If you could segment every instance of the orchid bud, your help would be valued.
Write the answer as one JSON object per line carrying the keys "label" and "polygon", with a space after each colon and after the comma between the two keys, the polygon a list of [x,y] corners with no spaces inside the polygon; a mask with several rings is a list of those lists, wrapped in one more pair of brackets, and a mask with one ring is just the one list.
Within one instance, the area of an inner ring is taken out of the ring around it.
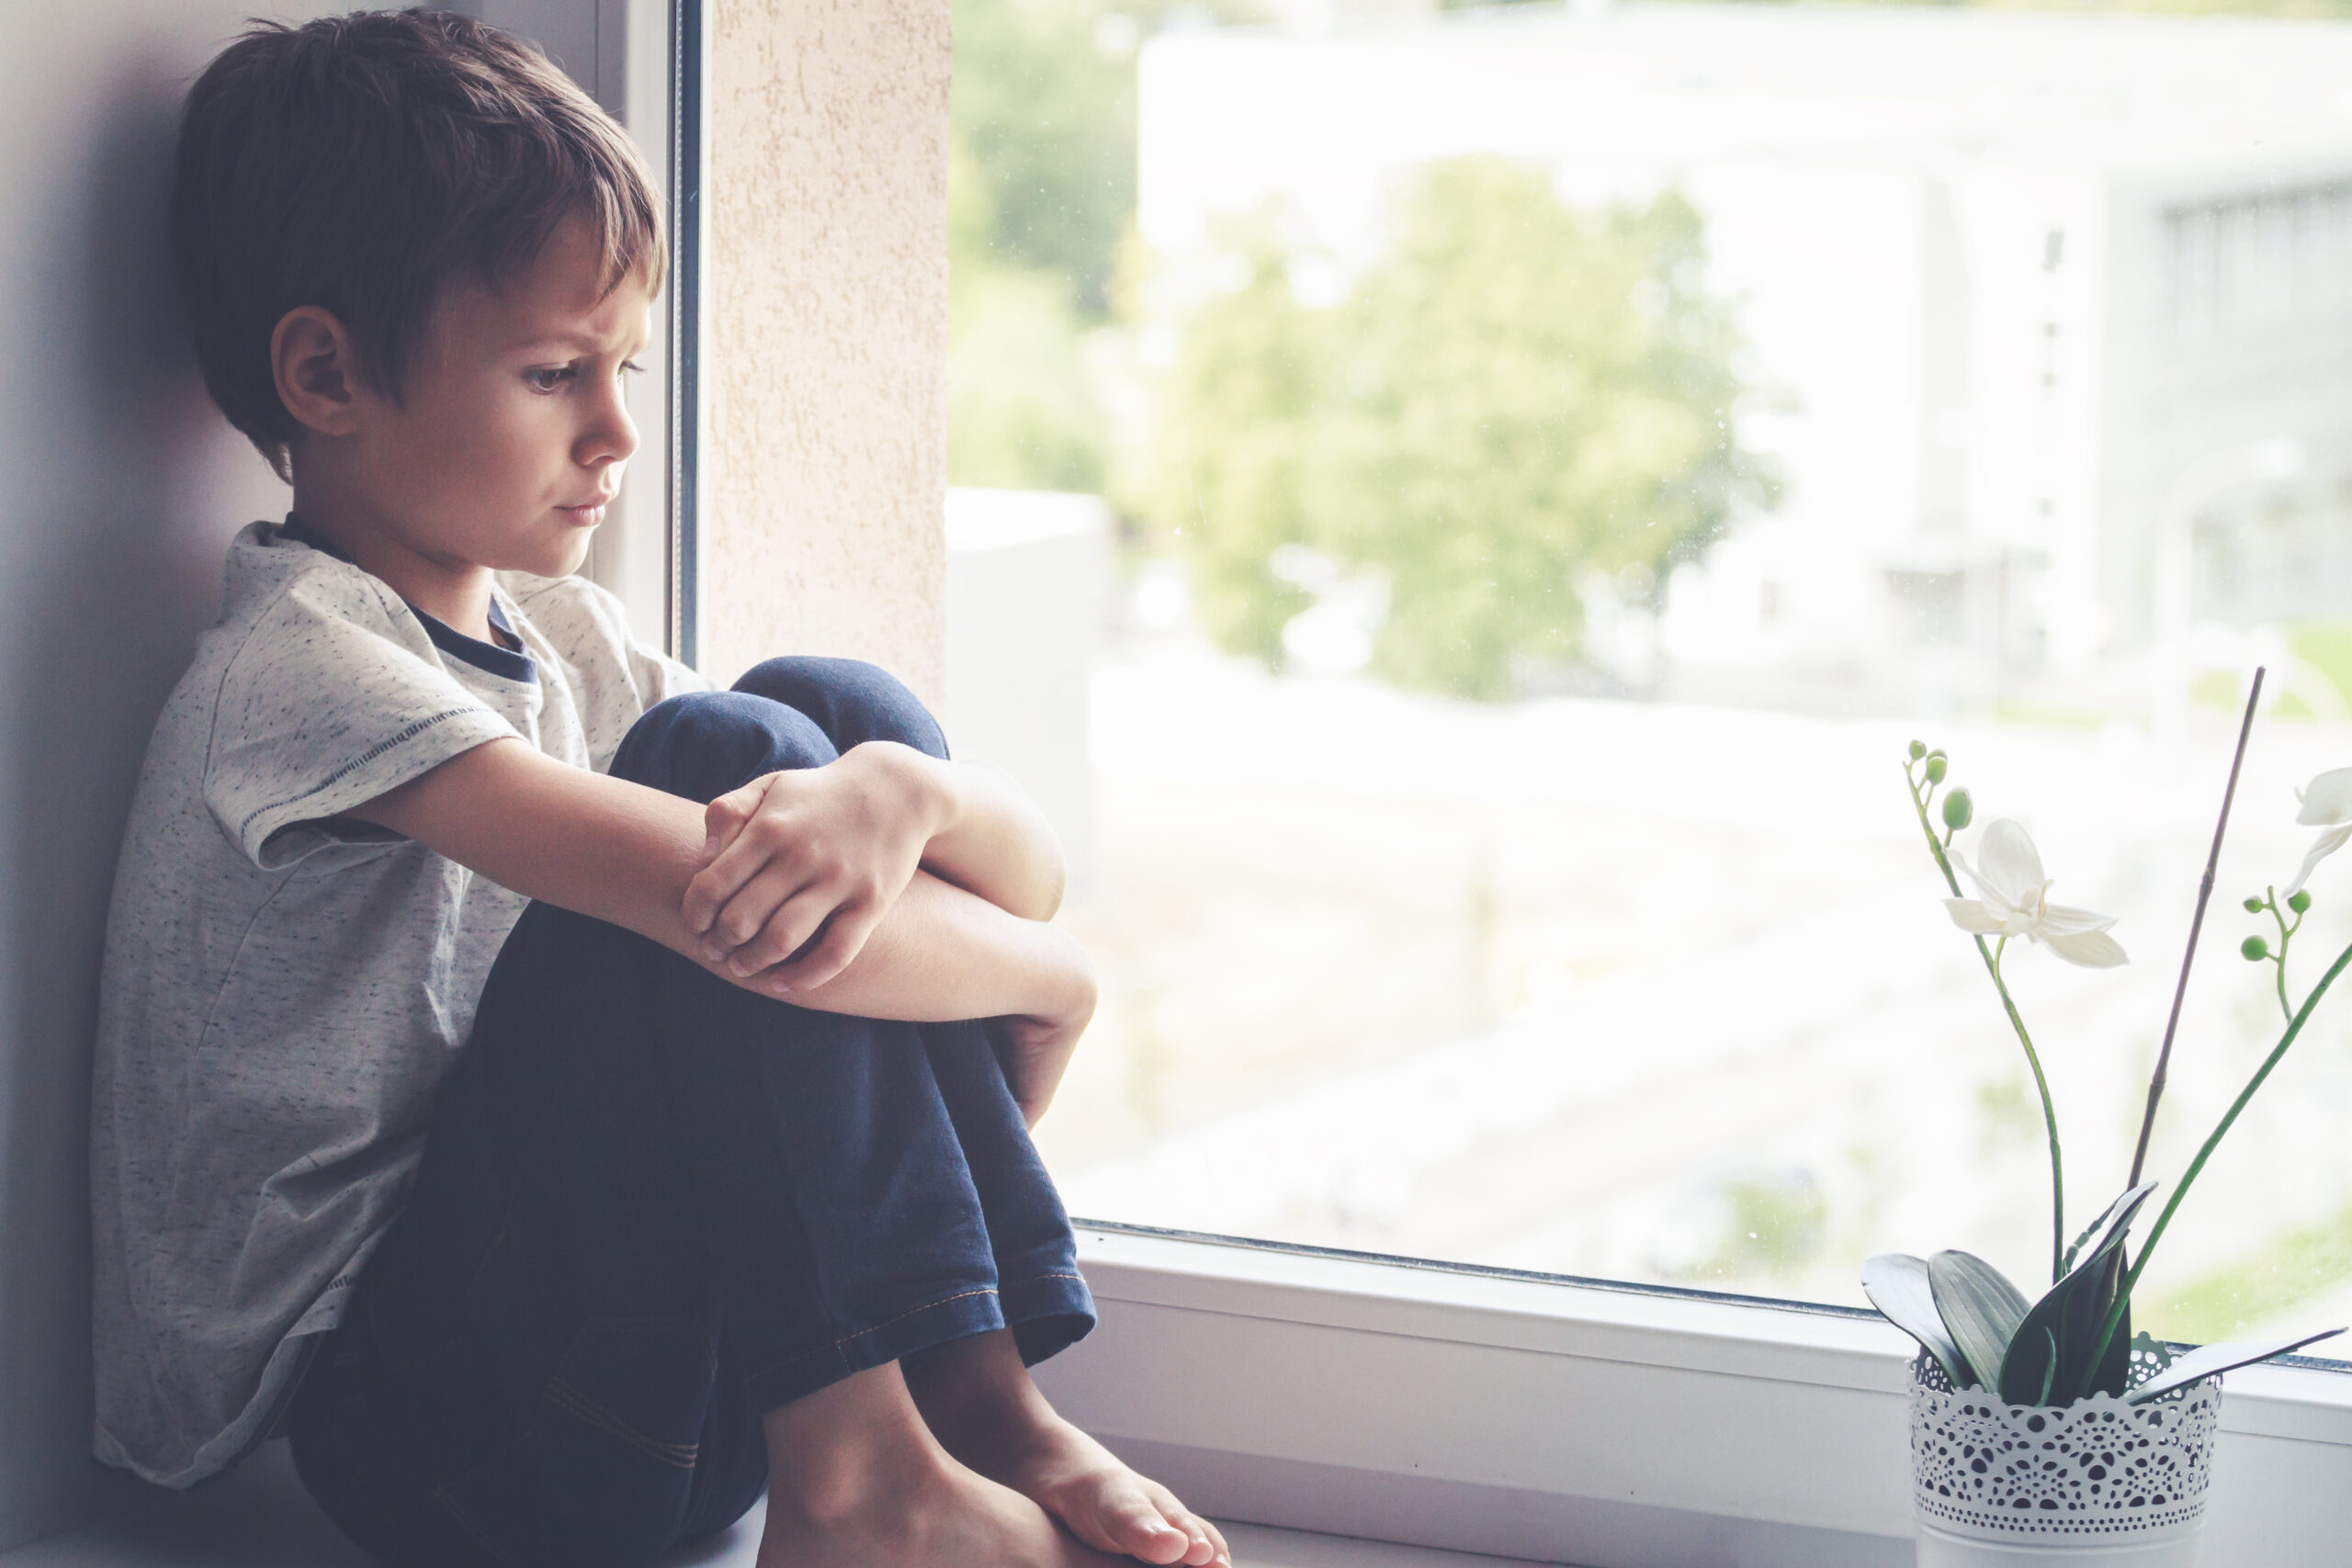
{"label": "orchid bud", "polygon": [[2306,890],[2299,890],[2289,897],[2288,904],[2290,910],[2298,915],[2303,914],[2310,908],[2312,901],[2310,893]]}
{"label": "orchid bud", "polygon": [[2261,897],[2248,897],[2244,901],[2244,908],[2249,914],[2259,914],[2265,908],[2265,902]]}
{"label": "orchid bud", "polygon": [[1908,756],[1915,762],[1925,757],[1928,749],[1923,742],[1915,739],[1909,742]]}
{"label": "orchid bud", "polygon": [[2241,953],[2247,961],[2256,962],[2267,959],[2270,954],[2266,940],[2259,935],[2248,936],[2241,945]]}
{"label": "orchid bud", "polygon": [[1940,784],[1946,776],[1948,765],[1946,756],[1941,752],[1935,752],[1927,757],[1925,764],[1925,777],[1931,784]]}
{"label": "orchid bud", "polygon": [[1965,787],[1956,787],[1946,795],[1941,807],[1941,816],[1946,827],[1955,831],[1967,828],[1973,818],[1973,799]]}

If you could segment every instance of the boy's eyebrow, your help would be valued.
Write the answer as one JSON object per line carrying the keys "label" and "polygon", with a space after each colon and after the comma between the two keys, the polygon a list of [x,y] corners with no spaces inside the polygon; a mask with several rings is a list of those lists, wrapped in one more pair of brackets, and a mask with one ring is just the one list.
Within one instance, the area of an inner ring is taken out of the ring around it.
{"label": "boy's eyebrow", "polygon": [[[558,348],[600,353],[605,351],[606,340],[596,334],[583,332],[550,332],[522,338],[510,344],[508,352],[517,354],[533,350]],[[625,355],[633,355],[642,351],[650,342],[650,332],[640,332],[626,342]]]}

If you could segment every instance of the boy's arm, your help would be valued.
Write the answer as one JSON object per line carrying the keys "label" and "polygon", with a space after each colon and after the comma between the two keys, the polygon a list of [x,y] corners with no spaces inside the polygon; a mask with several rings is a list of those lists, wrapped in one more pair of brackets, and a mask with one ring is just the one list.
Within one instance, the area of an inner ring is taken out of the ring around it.
{"label": "boy's arm", "polygon": [[713,801],[705,813],[707,864],[687,886],[684,909],[687,924],[706,938],[700,956],[743,975],[764,970],[788,957],[817,931],[808,912],[786,908],[795,899],[827,913],[824,933],[807,966],[819,972],[855,952],[916,866],[1027,920],[1048,920],[1058,908],[1066,878],[1059,846],[1046,818],[1015,784],[992,770],[935,759],[905,745],[869,741],[823,768],[768,774]]}
{"label": "boy's arm", "polygon": [[981,897],[920,872],[888,907],[847,966],[827,979],[797,982],[790,969],[740,976],[708,959],[683,913],[686,888],[704,868],[705,807],[654,789],[566,765],[514,739],[477,746],[348,814],[419,841],[514,891],[638,931],[750,990],[821,1010],[918,1022],[1004,1016],[1018,1021],[1007,1066],[1023,1111],[1039,1114],[1095,1004],[1091,968],[1079,945],[1054,928],[1008,913]]}

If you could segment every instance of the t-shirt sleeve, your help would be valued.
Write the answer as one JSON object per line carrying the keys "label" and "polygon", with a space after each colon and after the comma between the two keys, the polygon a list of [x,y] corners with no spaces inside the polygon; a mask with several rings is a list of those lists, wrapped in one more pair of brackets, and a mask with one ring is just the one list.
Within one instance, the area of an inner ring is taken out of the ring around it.
{"label": "t-shirt sleeve", "polygon": [[517,734],[510,724],[441,669],[422,629],[396,617],[367,591],[314,578],[296,583],[261,617],[226,671],[218,700],[203,783],[206,802],[224,833],[259,867],[276,870],[334,841],[386,836],[365,829],[343,832],[326,823],[478,745]]}

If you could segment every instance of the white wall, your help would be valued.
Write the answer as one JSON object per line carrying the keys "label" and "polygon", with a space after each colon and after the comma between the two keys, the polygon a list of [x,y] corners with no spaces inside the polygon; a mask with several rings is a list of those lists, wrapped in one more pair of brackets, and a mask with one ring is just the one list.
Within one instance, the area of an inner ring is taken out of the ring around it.
{"label": "white wall", "polygon": [[243,0],[82,0],[74,6],[11,6],[0,32],[0,311],[8,370],[0,390],[0,1548],[49,1529],[74,1507],[96,1472],[88,1457],[86,1126],[88,1040],[107,882],[134,775],[153,718],[215,607],[224,543],[242,523],[282,511],[286,492],[206,400],[187,349],[164,263],[164,208],[176,105],[189,77],[249,13],[309,10]]}
{"label": "white wall", "polygon": [[[113,859],[147,734],[199,630],[214,616],[225,544],[244,522],[282,513],[288,493],[212,408],[198,381],[168,274],[164,229],[171,151],[181,95],[206,61],[254,14],[288,21],[350,9],[345,0],[80,0],[0,9],[0,332],[9,373],[0,386],[0,1551],[59,1526],[85,1504],[100,1472],[89,1457],[87,1076],[97,962]],[[666,0],[481,0],[454,6],[534,36],[544,28],[566,64],[609,106],[658,128],[650,156],[660,168],[659,118],[666,107]],[[661,626],[663,423],[658,369],[640,387],[650,462],[598,576],[650,603],[650,632]]]}

